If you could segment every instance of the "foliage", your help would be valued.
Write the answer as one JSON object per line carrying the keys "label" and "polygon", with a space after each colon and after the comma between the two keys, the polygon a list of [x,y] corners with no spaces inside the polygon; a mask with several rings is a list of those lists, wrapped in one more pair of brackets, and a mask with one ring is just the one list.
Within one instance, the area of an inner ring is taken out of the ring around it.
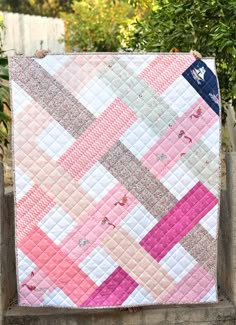
{"label": "foliage", "polygon": [[71,12],[71,8],[72,0],[66,0],[68,1],[62,0],[0,0],[0,10],[20,13],[33,15],[37,15],[55,17],[59,17],[60,13],[63,12]]}
{"label": "foliage", "polygon": [[2,17],[0,15],[0,148],[2,155],[4,151],[4,147],[7,147],[9,143],[8,138],[8,134],[10,118],[10,104],[9,91],[9,87],[8,83],[9,79],[8,69],[7,64],[8,66],[8,61],[6,57],[4,57],[4,52],[2,48],[2,40],[4,29],[5,29]]}
{"label": "foliage", "polygon": [[137,18],[141,18],[148,12],[149,12],[153,2],[153,0],[84,0],[78,1],[74,0],[72,8],[74,13],[70,14],[66,14],[62,15],[65,21],[66,28],[65,43],[70,51],[116,51],[120,48],[126,46],[125,40],[129,33],[129,29],[136,20]]}
{"label": "foliage", "polygon": [[[222,97],[223,106],[232,99],[235,109],[236,103],[236,31],[235,27],[236,15],[236,0],[196,0],[192,1],[186,0],[160,0],[155,2],[155,6],[149,15],[145,17],[145,20],[139,20],[135,23],[133,32],[127,42],[129,50],[139,50],[165,52],[170,50],[171,48],[176,47],[183,52],[187,52],[191,49],[196,49],[204,56],[215,56]],[[223,112],[223,122],[225,118],[225,112]]]}
{"label": "foliage", "polygon": [[84,0],[80,1],[74,1],[73,6],[73,14],[62,16],[65,20],[66,27],[65,44],[73,51],[116,51],[120,44],[120,29],[127,26],[127,22],[133,16],[133,8],[126,1],[126,3],[118,1],[106,0]]}

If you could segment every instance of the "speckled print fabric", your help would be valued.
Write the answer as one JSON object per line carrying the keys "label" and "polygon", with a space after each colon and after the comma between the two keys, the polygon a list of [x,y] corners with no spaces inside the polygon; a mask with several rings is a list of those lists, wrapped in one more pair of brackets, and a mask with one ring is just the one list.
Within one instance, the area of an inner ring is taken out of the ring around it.
{"label": "speckled print fabric", "polygon": [[220,105],[218,83],[213,59],[196,60],[191,54],[102,54],[83,53],[74,55],[48,55],[43,59],[15,57],[9,59],[11,89],[13,112],[13,134],[16,222],[16,246],[18,297],[20,306],[48,306],[78,308],[107,308],[167,304],[213,303],[217,301],[217,241],[219,198]]}

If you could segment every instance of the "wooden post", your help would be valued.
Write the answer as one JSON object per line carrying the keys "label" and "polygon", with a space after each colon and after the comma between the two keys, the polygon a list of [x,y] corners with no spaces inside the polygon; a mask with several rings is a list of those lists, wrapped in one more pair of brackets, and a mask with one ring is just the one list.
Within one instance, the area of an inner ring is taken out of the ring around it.
{"label": "wooden post", "polygon": [[2,227],[4,211],[4,186],[3,169],[3,165],[1,161],[0,162],[0,325],[2,325],[3,321],[4,305],[4,300],[3,281],[3,269],[2,264],[3,248],[2,231]]}
{"label": "wooden post", "polygon": [[11,300],[15,297],[16,293],[16,282],[15,259],[15,244],[14,233],[15,229],[14,222],[14,201],[12,193],[6,194],[4,190],[4,168],[2,163],[0,161],[0,325],[4,324],[3,323],[3,318],[6,311],[9,305]]}
{"label": "wooden post", "polygon": [[229,223],[230,227],[228,227],[229,249],[229,254],[227,263],[228,267],[227,273],[230,283],[229,287],[227,292],[235,306],[236,306],[236,152],[231,152],[226,154],[226,158],[227,180],[227,188],[226,192],[228,207],[228,220],[225,220],[225,224]]}

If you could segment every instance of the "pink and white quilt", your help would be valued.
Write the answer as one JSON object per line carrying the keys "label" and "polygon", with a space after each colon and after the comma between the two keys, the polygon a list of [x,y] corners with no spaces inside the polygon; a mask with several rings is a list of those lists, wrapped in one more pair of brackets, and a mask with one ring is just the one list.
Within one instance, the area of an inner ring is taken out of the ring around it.
{"label": "pink and white quilt", "polygon": [[218,83],[213,59],[195,60],[192,54],[101,54],[49,55],[43,59],[16,57],[10,59],[10,69],[13,115],[14,174],[15,181],[17,273],[19,304],[30,306],[49,306],[83,308],[142,306],[160,304],[207,303],[217,302],[216,266],[219,195],[219,157],[220,109]]}

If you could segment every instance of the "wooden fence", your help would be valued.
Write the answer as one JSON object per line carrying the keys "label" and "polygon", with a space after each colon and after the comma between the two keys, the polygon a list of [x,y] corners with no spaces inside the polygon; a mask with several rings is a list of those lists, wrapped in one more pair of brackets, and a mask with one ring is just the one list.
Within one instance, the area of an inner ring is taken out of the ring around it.
{"label": "wooden fence", "polygon": [[7,50],[8,55],[14,55],[15,53],[22,54],[29,56],[34,55],[35,51],[41,48],[48,49],[53,53],[64,53],[64,44],[58,41],[63,38],[64,30],[64,23],[62,19],[52,18],[48,17],[34,16],[20,14],[14,13],[0,12],[0,15],[3,15],[4,21],[6,28],[4,39],[4,50]]}

